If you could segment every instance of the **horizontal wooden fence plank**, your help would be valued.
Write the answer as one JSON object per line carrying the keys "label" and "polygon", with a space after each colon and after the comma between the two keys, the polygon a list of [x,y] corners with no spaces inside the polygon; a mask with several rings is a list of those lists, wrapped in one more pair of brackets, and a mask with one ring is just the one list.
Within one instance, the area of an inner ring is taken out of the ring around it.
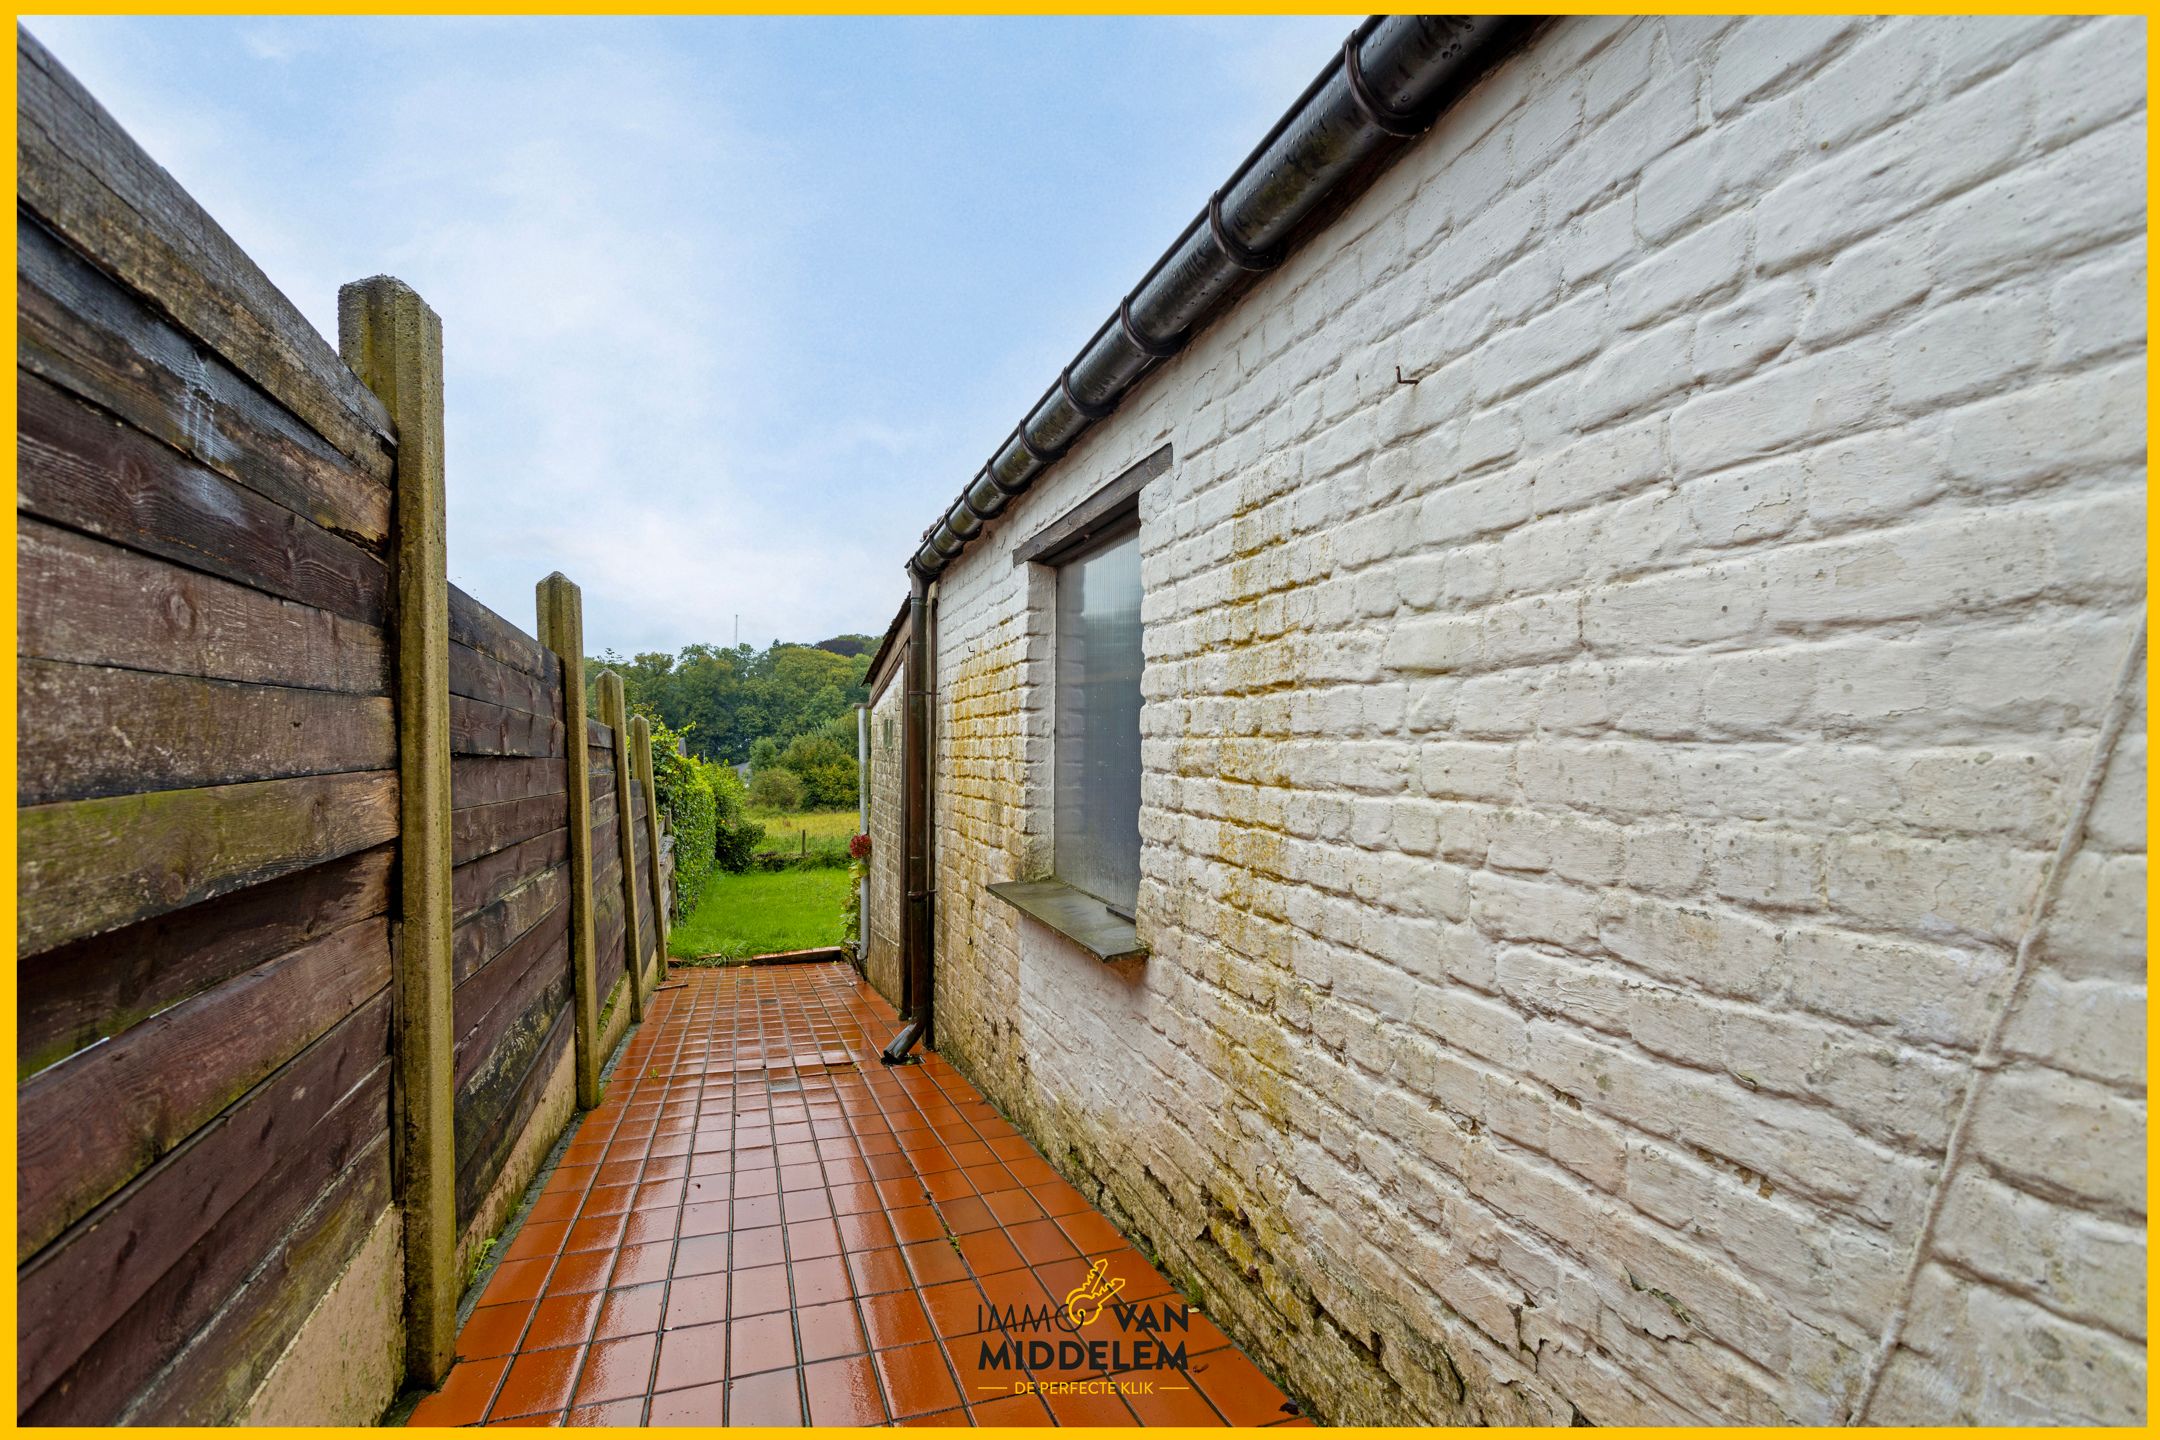
{"label": "horizontal wooden fence plank", "polygon": [[[457,1194],[460,1225],[471,1221],[544,1095],[546,1086],[573,1040],[574,1011],[568,1002],[572,981],[567,973],[558,981],[559,997],[552,991],[534,1006],[533,1015],[548,1014],[547,1027],[529,1053],[523,1044],[502,1044],[491,1054],[489,1066],[475,1075],[458,1100],[459,1129]],[[530,1032],[522,1024],[513,1034],[520,1039]],[[551,1012],[545,1008],[547,1002],[555,1002]]]}
{"label": "horizontal wooden fence plank", "polygon": [[614,746],[613,731],[599,720],[587,718],[587,731],[588,745],[591,749],[612,754]]}
{"label": "horizontal wooden fence plank", "polygon": [[237,1293],[130,1405],[122,1422],[131,1425],[207,1426],[233,1424],[324,1295],[331,1290],[392,1203],[390,1146],[387,1134],[363,1152],[310,1207]]}
{"label": "horizontal wooden fence plank", "polygon": [[560,685],[507,664],[453,640],[448,647],[450,688],[453,694],[514,710],[549,717],[561,726]]}
{"label": "horizontal wooden fence plank", "polygon": [[18,812],[18,954],[25,954],[161,914],[384,842],[397,834],[397,782],[394,772],[362,772],[150,793],[22,808]]}
{"label": "horizontal wooden fence plank", "polygon": [[457,1058],[454,1070],[455,1081],[460,1088],[502,1040],[503,1035],[536,1000],[560,982],[562,1000],[567,1003],[569,978],[567,927],[540,926],[527,933],[457,988],[456,1003]]}
{"label": "horizontal wooden fence plank", "polygon": [[453,812],[453,865],[462,865],[501,849],[565,827],[568,813],[567,795],[557,794],[460,809]]}
{"label": "horizontal wooden fence plank", "polygon": [[230,479],[330,530],[378,547],[387,535],[390,497],[384,479],[370,474],[215,355],[78,256],[33,219],[18,217],[18,356],[21,367],[101,407]]}
{"label": "horizontal wooden fence plank", "polygon": [[[42,1393],[81,1352],[85,1335],[93,1336],[134,1303],[234,1207],[254,1202],[256,1188],[290,1156],[307,1147],[319,1124],[354,1087],[380,1075],[389,1040],[389,995],[384,989],[328,1032],[25,1265],[18,1275],[18,1313],[46,1319],[18,1332],[18,1407]],[[59,1321],[76,1309],[85,1311],[80,1329]]]}
{"label": "horizontal wooden fence plank", "polygon": [[77,1356],[23,1417],[35,1424],[111,1425],[127,1411],[129,1398],[236,1299],[243,1308],[261,1308],[268,1297],[266,1287],[245,1285],[251,1272],[284,1246],[295,1226],[331,1187],[351,1183],[345,1172],[386,1145],[391,1063],[385,1054],[372,1072],[345,1091],[332,1110],[250,1190],[245,1202],[231,1207],[132,1303],[117,1306],[106,1293],[85,1296],[53,1317],[57,1332],[40,1338],[50,1354]]}
{"label": "horizontal wooden fence plank", "polygon": [[452,641],[494,660],[535,677],[557,692],[556,713],[560,713],[561,662],[534,638],[453,584],[449,588],[449,634]]}
{"label": "horizontal wooden fence plank", "polygon": [[459,922],[453,933],[452,968],[454,984],[459,984],[536,926],[567,932],[567,914],[561,908],[568,899],[567,867],[559,864],[529,877],[522,877],[512,889]]}
{"label": "horizontal wooden fence plank", "polygon": [[550,716],[511,709],[454,694],[450,698],[450,742],[454,754],[540,758],[562,756],[564,727],[560,720]]}
{"label": "horizontal wooden fence plank", "polygon": [[210,901],[22,959],[18,967],[18,1067],[20,1080],[83,1048],[123,1032],[167,1008],[388,907],[388,881],[394,854],[392,847],[379,846]]}
{"label": "horizontal wooden fence plank", "polygon": [[28,659],[20,666],[18,680],[18,806],[309,775],[388,769],[397,759],[390,699]]}
{"label": "horizontal wooden fence plank", "polygon": [[357,922],[181,1003],[99,1045],[42,1072],[18,1088],[18,1260],[27,1257],[333,1026],[389,982],[390,948],[387,922],[373,917]]}
{"label": "horizontal wooden fence plank", "polygon": [[387,609],[388,569],[377,552],[187,458],[169,445],[29,374],[19,383],[18,505],[26,513],[372,626],[381,624]]}
{"label": "horizontal wooden fence plank", "polygon": [[528,882],[530,878],[565,862],[568,852],[568,831],[563,829],[487,855],[456,869],[453,875],[453,914],[457,924],[463,924],[472,915]]}
{"label": "horizontal wooden fence plank", "polygon": [[542,796],[567,795],[566,770],[561,758],[541,758],[466,756],[452,758],[453,809],[462,809]]}
{"label": "horizontal wooden fence plank", "polygon": [[383,481],[389,476],[386,455],[391,429],[387,412],[278,288],[184,189],[139,147],[88,92],[28,33],[18,28],[18,200],[158,305]]}
{"label": "horizontal wooden fence plank", "polygon": [[18,653],[23,656],[341,692],[386,694],[390,673],[381,629],[26,517],[18,517]]}

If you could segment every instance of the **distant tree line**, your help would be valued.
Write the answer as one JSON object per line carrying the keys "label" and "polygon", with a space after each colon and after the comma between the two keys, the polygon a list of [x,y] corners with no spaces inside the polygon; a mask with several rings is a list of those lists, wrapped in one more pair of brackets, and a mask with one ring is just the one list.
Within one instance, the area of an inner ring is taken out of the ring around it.
{"label": "distant tree line", "polygon": [[[853,803],[855,747],[851,709],[868,699],[865,681],[875,636],[845,635],[811,645],[775,642],[766,648],[693,644],[675,654],[643,653],[626,660],[611,651],[592,663],[588,673],[603,665],[621,675],[629,703],[666,723],[698,758],[732,765],[755,760],[752,749],[761,741],[772,741],[774,759],[799,737],[826,734],[849,768],[844,803]],[[819,747],[819,761],[831,760]]]}

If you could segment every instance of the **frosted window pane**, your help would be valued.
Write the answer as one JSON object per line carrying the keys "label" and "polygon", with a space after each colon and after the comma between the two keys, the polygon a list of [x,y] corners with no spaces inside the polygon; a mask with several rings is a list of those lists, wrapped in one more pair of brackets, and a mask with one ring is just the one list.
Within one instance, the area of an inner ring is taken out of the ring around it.
{"label": "frosted window pane", "polygon": [[1058,574],[1055,688],[1055,867],[1059,880],[1129,911],[1136,900],[1139,874],[1141,601],[1139,544],[1137,531],[1062,566]]}

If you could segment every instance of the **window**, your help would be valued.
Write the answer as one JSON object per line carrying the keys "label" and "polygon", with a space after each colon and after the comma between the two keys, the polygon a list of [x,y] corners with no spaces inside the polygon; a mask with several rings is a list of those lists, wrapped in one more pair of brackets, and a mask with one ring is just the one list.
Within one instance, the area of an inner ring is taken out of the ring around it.
{"label": "window", "polygon": [[1054,869],[1058,880],[1101,901],[1129,919],[1136,901],[1139,881],[1140,721],[1142,671],[1140,553],[1137,523],[1130,522],[1057,565],[1053,691]]}

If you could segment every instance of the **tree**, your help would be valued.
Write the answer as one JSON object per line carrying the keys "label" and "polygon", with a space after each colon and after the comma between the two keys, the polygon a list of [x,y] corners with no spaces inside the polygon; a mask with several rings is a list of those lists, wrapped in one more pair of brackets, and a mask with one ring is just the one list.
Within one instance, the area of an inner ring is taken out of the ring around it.
{"label": "tree", "polygon": [[759,808],[783,812],[800,811],[804,806],[805,788],[798,775],[786,768],[775,766],[756,771],[747,791],[750,803]]}

